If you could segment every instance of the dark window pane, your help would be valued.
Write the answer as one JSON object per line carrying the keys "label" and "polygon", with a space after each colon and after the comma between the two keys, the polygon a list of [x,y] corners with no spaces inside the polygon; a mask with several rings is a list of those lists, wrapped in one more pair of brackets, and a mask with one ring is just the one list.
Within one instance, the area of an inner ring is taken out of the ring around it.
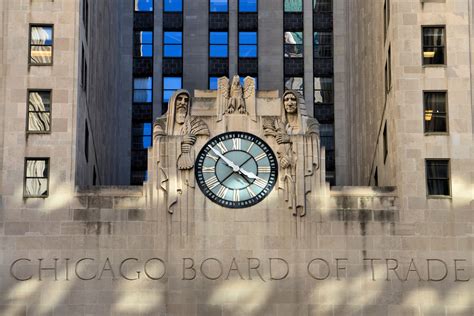
{"label": "dark window pane", "polygon": [[303,8],[303,4],[302,0],[284,0],[284,11],[287,12],[302,12]]}
{"label": "dark window pane", "polygon": [[257,0],[239,0],[239,12],[256,12],[257,10]]}
{"label": "dark window pane", "polygon": [[332,12],[332,0],[313,0],[314,12]]}
{"label": "dark window pane", "polygon": [[446,92],[426,92],[424,95],[424,111],[425,133],[436,132],[447,132],[447,123],[446,100]]}
{"label": "dark window pane", "polygon": [[182,7],[182,0],[163,0],[164,2],[164,11],[167,12],[182,12],[183,8]]}
{"label": "dark window pane", "polygon": [[332,57],[332,33],[328,32],[314,32],[314,58],[328,58]]}
{"label": "dark window pane", "polygon": [[314,80],[314,102],[317,103],[334,103],[333,92],[333,78],[315,77]]}
{"label": "dark window pane", "polygon": [[445,64],[445,31],[444,27],[423,27],[423,64],[427,65],[432,64]]}
{"label": "dark window pane", "polygon": [[228,1],[226,0],[210,0],[210,12],[227,12],[228,10]]}
{"label": "dark window pane", "polygon": [[149,12],[153,11],[153,0],[135,0],[135,11],[142,11]]}
{"label": "dark window pane", "polygon": [[427,160],[426,163],[427,190],[428,195],[441,195],[448,196],[450,195],[449,162],[448,160]]}

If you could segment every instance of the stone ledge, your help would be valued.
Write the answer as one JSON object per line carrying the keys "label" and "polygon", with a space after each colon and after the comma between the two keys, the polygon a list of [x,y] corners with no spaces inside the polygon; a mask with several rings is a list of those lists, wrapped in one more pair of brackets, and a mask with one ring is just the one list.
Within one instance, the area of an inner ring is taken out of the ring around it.
{"label": "stone ledge", "polygon": [[348,196],[371,197],[386,196],[397,197],[397,188],[392,186],[382,187],[360,186],[333,186],[330,191],[331,196]]}
{"label": "stone ledge", "polygon": [[128,197],[132,196],[141,197],[143,196],[143,186],[85,186],[76,188],[76,197],[83,196],[90,196],[111,197],[115,196],[120,197]]}

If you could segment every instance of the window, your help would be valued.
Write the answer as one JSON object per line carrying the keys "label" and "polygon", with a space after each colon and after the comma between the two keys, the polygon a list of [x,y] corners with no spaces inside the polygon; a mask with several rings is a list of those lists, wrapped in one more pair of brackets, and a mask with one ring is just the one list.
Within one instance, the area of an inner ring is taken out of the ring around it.
{"label": "window", "polygon": [[89,159],[89,130],[87,120],[85,123],[85,133],[84,140],[85,140],[84,145],[84,149],[85,159],[87,163]]}
{"label": "window", "polygon": [[284,0],[284,11],[287,12],[302,12],[303,10],[303,1],[301,0]]}
{"label": "window", "polygon": [[182,57],[182,32],[164,32],[164,47],[163,54],[164,52],[164,57]]}
{"label": "window", "polygon": [[167,103],[175,91],[182,88],[182,78],[180,77],[163,77],[163,103]]}
{"label": "window", "polygon": [[228,12],[228,0],[210,0],[209,6],[210,12]]}
{"label": "window", "polygon": [[88,0],[84,0],[83,3],[83,20],[85,36],[86,40],[88,37],[88,28],[89,10],[89,2]]}
{"label": "window", "polygon": [[164,11],[167,12],[182,12],[183,10],[182,0],[164,0],[163,7],[164,5]]}
{"label": "window", "polygon": [[383,147],[384,163],[385,163],[388,156],[388,141],[387,128],[387,124],[386,122],[384,127],[383,134]]}
{"label": "window", "polygon": [[427,196],[450,196],[450,173],[449,160],[435,159],[426,159],[426,169],[427,191]]}
{"label": "window", "polygon": [[151,103],[152,101],[152,77],[144,77],[142,78],[134,78],[134,82],[133,89],[134,87],[133,96],[133,102],[136,103]]}
{"label": "window", "polygon": [[153,10],[153,1],[155,0],[134,0],[135,2],[135,6],[134,10],[136,11],[147,12],[152,12]]}
{"label": "window", "polygon": [[209,50],[209,56],[212,57],[228,57],[228,32],[210,32],[209,37],[209,41],[210,45]]}
{"label": "window", "polygon": [[53,25],[30,25],[30,34],[29,65],[51,65],[53,62]]}
{"label": "window", "polygon": [[441,65],[445,64],[445,27],[423,27],[423,65]]}
{"label": "window", "polygon": [[332,0],[313,0],[313,8],[314,12],[332,12]]}
{"label": "window", "polygon": [[374,174],[374,185],[377,186],[379,185],[378,174],[378,169],[376,166]]}
{"label": "window", "polygon": [[330,32],[314,32],[314,58],[330,58],[333,56],[332,43],[332,33]]}
{"label": "window", "polygon": [[257,12],[257,0],[239,0],[239,12]]}
{"label": "window", "polygon": [[27,131],[30,133],[45,133],[51,131],[51,91],[28,91],[28,114]]}
{"label": "window", "polygon": [[24,196],[31,198],[43,198],[48,196],[49,186],[49,158],[26,158],[25,161],[24,184]]}
{"label": "window", "polygon": [[330,104],[334,103],[333,90],[334,90],[333,83],[333,78],[325,77],[314,77],[314,100],[315,104],[325,103],[326,104]]}
{"label": "window", "polygon": [[146,149],[152,146],[152,124],[150,123],[141,123],[139,124],[134,125],[133,132],[133,148],[136,149]]}
{"label": "window", "polygon": [[209,89],[212,90],[217,90],[218,88],[218,81],[219,77],[211,77],[213,76],[209,77]]}
{"label": "window", "polygon": [[445,133],[448,131],[447,124],[447,96],[446,92],[424,92],[424,133]]}
{"label": "window", "polygon": [[135,44],[136,42],[135,51],[135,57],[152,57],[153,55],[153,32],[149,31],[138,31],[140,32],[135,32]]}
{"label": "window", "polygon": [[387,60],[385,66],[385,91],[386,95],[390,92],[392,84],[391,77],[392,77],[391,72],[391,47],[389,47],[388,51],[388,55]]}
{"label": "window", "polygon": [[284,49],[285,57],[295,58],[299,58],[303,57],[303,32],[285,32],[284,35],[284,41],[285,45]]}
{"label": "window", "polygon": [[294,90],[300,93],[302,97],[304,94],[304,82],[303,77],[285,77],[285,89],[289,89]]}
{"label": "window", "polygon": [[239,57],[249,57],[256,58],[257,56],[257,32],[239,32]]}

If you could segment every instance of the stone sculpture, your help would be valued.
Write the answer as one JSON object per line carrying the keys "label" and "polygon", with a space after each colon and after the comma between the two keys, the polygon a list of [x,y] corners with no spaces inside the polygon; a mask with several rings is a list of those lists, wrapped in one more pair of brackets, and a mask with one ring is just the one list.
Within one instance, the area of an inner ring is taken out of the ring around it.
{"label": "stone sculpture", "polygon": [[244,80],[244,86],[243,88],[240,82],[240,77],[236,75],[232,78],[232,83],[230,83],[229,79],[225,77],[219,78],[218,83],[218,96],[217,100],[218,104],[217,108],[218,110],[218,121],[220,121],[224,114],[231,114],[235,113],[242,114],[247,114],[251,116],[252,120],[256,121],[255,98],[255,82],[253,78],[247,76]]}

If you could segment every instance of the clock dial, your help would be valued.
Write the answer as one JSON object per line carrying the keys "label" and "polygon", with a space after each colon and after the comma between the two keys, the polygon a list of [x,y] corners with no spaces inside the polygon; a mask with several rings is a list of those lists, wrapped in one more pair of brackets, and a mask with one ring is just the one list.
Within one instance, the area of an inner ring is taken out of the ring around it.
{"label": "clock dial", "polygon": [[201,150],[196,160],[195,171],[197,182],[202,192],[215,203],[228,208],[245,208],[256,204],[265,198],[272,190],[277,180],[277,161],[273,152],[265,142],[256,136],[243,132],[229,132],[217,136],[210,140]]}

